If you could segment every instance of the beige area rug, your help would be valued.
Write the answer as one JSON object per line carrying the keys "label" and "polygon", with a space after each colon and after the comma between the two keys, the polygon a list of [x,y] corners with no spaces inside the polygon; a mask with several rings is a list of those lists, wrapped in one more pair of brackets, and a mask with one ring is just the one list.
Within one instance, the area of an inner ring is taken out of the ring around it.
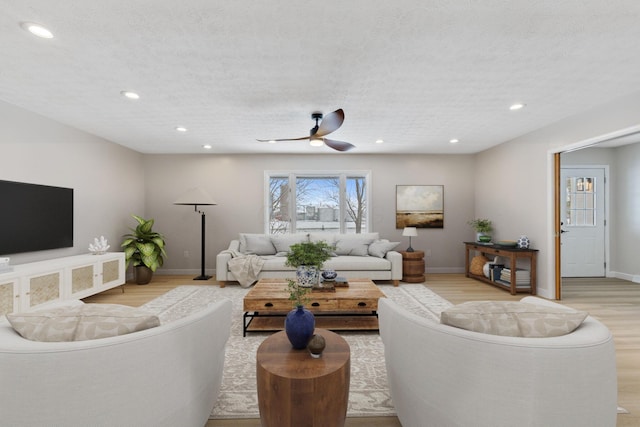
{"label": "beige area rug", "polygon": [[[227,347],[223,379],[220,392],[210,417],[212,419],[249,418],[259,418],[256,386],[255,357],[258,346],[271,333],[248,333],[247,337],[242,338],[242,300],[248,289],[233,285],[225,287],[187,285],[180,286],[142,306],[158,314],[162,323],[180,318],[217,299],[228,298],[233,302],[233,317],[231,334]],[[351,417],[366,416],[395,416],[395,411],[391,399],[387,383],[383,344],[377,332],[340,332],[351,347],[351,376],[349,400],[347,415]],[[452,305],[421,284],[403,284],[398,287],[390,285],[379,285],[385,295],[417,314],[439,322],[440,311]]]}

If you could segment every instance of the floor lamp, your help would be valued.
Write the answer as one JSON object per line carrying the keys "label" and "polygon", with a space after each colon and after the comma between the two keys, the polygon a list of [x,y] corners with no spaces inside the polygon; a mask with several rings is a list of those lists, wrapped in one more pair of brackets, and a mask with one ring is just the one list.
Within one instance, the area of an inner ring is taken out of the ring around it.
{"label": "floor lamp", "polygon": [[213,277],[205,274],[205,215],[204,211],[198,211],[198,205],[204,206],[207,205],[216,205],[216,203],[202,188],[195,188],[188,191],[178,198],[174,203],[176,205],[193,205],[195,211],[201,215],[201,274],[193,279],[196,280],[207,280]]}

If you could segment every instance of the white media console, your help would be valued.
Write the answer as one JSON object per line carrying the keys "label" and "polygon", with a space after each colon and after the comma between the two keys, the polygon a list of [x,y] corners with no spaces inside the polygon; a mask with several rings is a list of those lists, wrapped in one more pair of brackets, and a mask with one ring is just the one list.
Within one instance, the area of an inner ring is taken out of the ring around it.
{"label": "white media console", "polygon": [[73,256],[17,265],[13,266],[13,271],[0,274],[0,315],[13,312],[26,311],[42,305],[62,300],[79,299],[125,284],[125,263],[124,252],[114,252],[97,255],[90,254]]}

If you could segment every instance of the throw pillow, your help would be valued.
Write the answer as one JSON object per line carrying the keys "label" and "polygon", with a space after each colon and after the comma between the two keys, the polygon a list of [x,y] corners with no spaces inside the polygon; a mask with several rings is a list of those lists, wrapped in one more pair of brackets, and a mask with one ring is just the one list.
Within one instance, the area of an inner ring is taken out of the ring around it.
{"label": "throw pillow", "polygon": [[127,306],[110,304],[84,304],[79,306],[44,309],[28,312],[7,314],[6,316],[15,331],[25,338],[34,341],[54,342],[69,341],[79,341],[123,335],[161,325],[157,316],[137,308]]}
{"label": "throw pillow", "polygon": [[368,256],[368,250],[369,246],[375,239],[367,236],[346,234],[344,235],[337,236],[335,244],[336,249],[335,252],[338,256],[344,255],[359,256]]}
{"label": "throw pillow", "polygon": [[385,239],[381,239],[383,240],[378,240],[373,242],[369,245],[368,250],[369,255],[374,256],[381,258],[385,257],[387,252],[392,250],[396,248],[401,242],[390,242]]}
{"label": "throw pillow", "polygon": [[270,236],[266,235],[259,235],[247,234],[245,237],[245,245],[243,253],[247,254],[260,255],[273,255],[277,252],[271,240]]}
{"label": "throw pillow", "polygon": [[283,252],[288,253],[291,245],[308,241],[308,235],[304,233],[297,233],[295,234],[291,234],[271,235],[271,241],[274,246],[276,250],[276,253]]}
{"label": "throw pillow", "polygon": [[521,337],[551,337],[565,335],[575,330],[589,314],[585,312],[563,307],[550,307],[521,302],[505,301],[476,301],[461,304],[448,308],[441,313],[441,323],[468,330],[495,335]]}

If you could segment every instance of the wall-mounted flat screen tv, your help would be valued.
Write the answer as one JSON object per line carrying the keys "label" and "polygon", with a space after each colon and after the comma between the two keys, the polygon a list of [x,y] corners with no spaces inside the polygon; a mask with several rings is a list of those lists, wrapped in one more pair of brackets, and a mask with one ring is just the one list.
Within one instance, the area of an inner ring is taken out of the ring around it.
{"label": "wall-mounted flat screen tv", "polygon": [[74,217],[73,212],[74,196],[73,189],[0,180],[0,255],[20,253],[69,247],[73,247],[73,229]]}

